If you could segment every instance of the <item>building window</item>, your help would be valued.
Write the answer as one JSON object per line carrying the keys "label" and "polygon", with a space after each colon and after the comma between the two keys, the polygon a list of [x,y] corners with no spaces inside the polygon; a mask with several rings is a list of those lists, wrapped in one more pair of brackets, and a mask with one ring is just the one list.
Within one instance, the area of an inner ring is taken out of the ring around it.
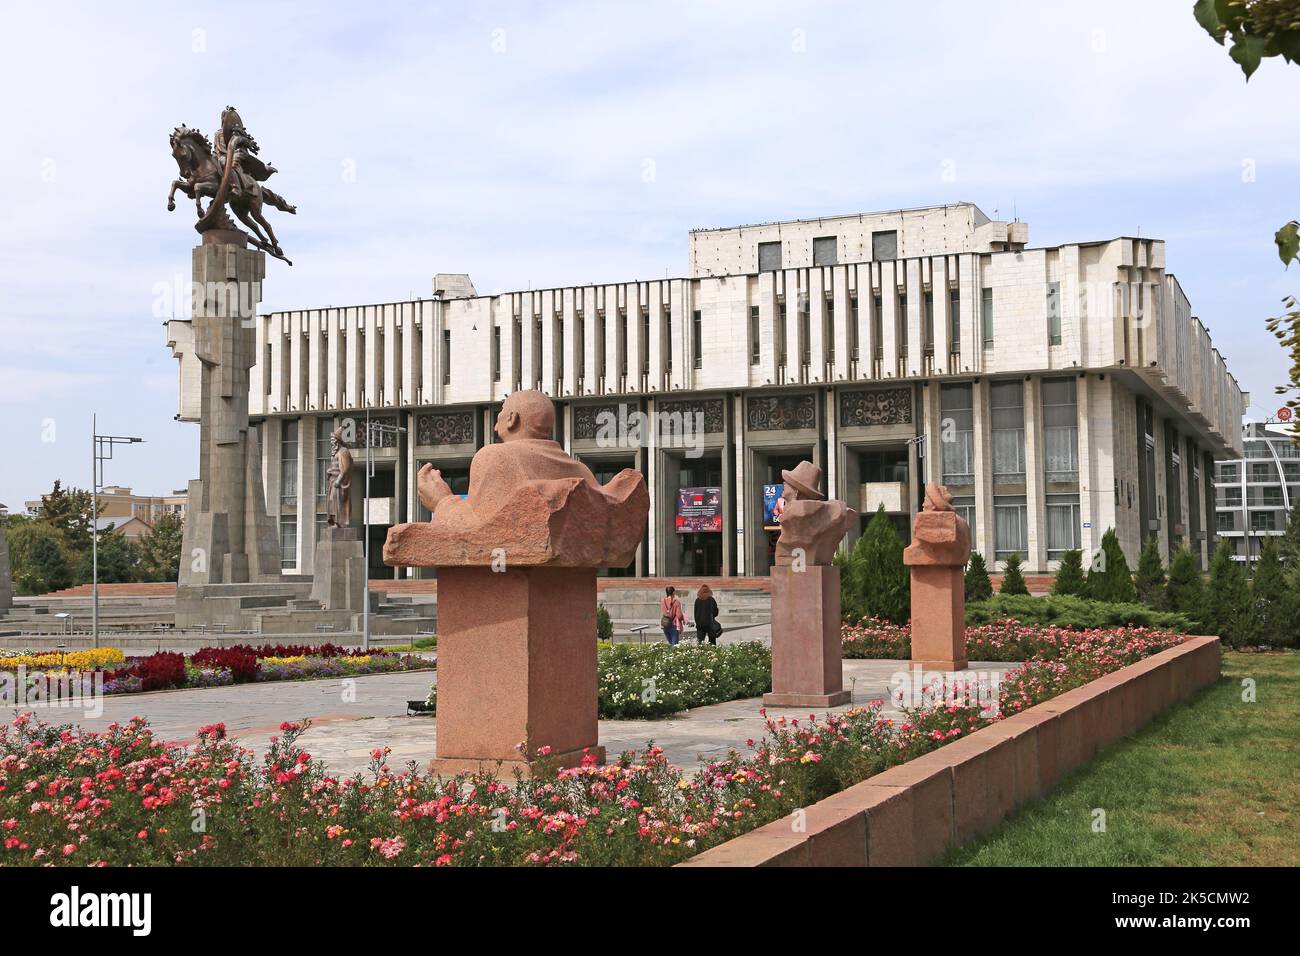
{"label": "building window", "polygon": [[1065,551],[1081,548],[1080,529],[1080,508],[1078,495],[1045,495],[1045,513],[1047,528],[1047,556],[1049,560],[1059,560]]}
{"label": "building window", "polygon": [[556,388],[557,392],[562,391],[562,384],[565,372],[565,344],[566,338],[562,316],[557,312],[553,317],[553,340],[556,344],[555,351],[555,368]]}
{"label": "building window", "polygon": [[953,511],[967,522],[969,526],[972,551],[975,551],[976,529],[976,504],[974,496],[965,496],[963,497],[953,497],[952,502]]}
{"label": "building window", "polygon": [[882,296],[878,293],[874,293],[872,297],[873,308],[872,321],[873,350],[875,359],[883,359],[883,331]]}
{"label": "building window", "polygon": [[1046,305],[1048,328],[1049,345],[1057,346],[1062,344],[1061,310],[1060,295],[1060,281],[1052,281],[1048,286]]}
{"label": "building window", "polygon": [[941,411],[940,432],[943,482],[950,486],[965,486],[974,484],[973,389],[970,384],[943,386],[940,391]]}
{"label": "building window", "polygon": [[627,362],[628,330],[628,323],[627,312],[625,308],[620,308],[618,316],[618,338],[616,346],[621,376],[626,376],[628,367]]}
{"label": "building window", "polygon": [[1251,532],[1258,532],[1273,531],[1277,529],[1277,524],[1276,519],[1277,513],[1273,511],[1256,511],[1250,513]]}
{"label": "building window", "polygon": [[316,419],[316,498],[323,501],[327,496],[327,474],[332,458],[330,443],[330,439],[332,428],[332,419],[328,417],[321,417]]}
{"label": "building window", "polygon": [[823,335],[824,351],[828,362],[833,364],[835,360],[835,319],[834,304],[832,300],[828,299],[824,302],[823,318]]}
{"label": "building window", "polygon": [[799,306],[799,334],[800,340],[799,344],[801,365],[806,367],[810,365],[810,303],[806,298]]}
{"label": "building window", "polygon": [[934,349],[934,303],[932,290],[924,293],[923,305],[924,309],[923,324],[923,342],[924,354],[933,355]]}
{"label": "building window", "polygon": [[908,303],[906,291],[904,290],[897,293],[896,301],[895,330],[900,360],[905,362],[908,354],[908,319],[907,315]]}
{"label": "building window", "polygon": [[872,260],[891,260],[896,259],[898,254],[897,231],[878,231],[872,233]]}
{"label": "building window", "polygon": [[773,242],[762,242],[758,244],[758,268],[760,272],[781,270],[782,266],[782,255],[781,242],[775,241]]}
{"label": "building window", "polygon": [[761,353],[761,338],[760,307],[755,305],[750,307],[749,320],[750,354],[750,365],[760,365]]}
{"label": "building window", "polygon": [[958,288],[949,289],[949,351],[954,354],[960,352],[960,292]]}
{"label": "building window", "polygon": [[850,297],[850,315],[848,333],[848,337],[850,345],[850,359],[855,362],[859,359],[859,333],[858,328],[859,310],[857,295]]}
{"label": "building window", "polygon": [[585,312],[577,311],[575,315],[575,344],[576,348],[575,365],[578,380],[580,381],[585,378],[586,371],[585,350],[586,333],[585,322]]}
{"label": "building window", "polygon": [[1240,480],[1240,473],[1238,463],[1232,462],[1230,463],[1223,463],[1218,465],[1218,473],[1216,481],[1231,481],[1235,482]]}
{"label": "building window", "polygon": [[282,515],[280,519],[280,532],[281,562],[282,570],[297,568],[297,520],[296,515]]}
{"label": "building window", "polygon": [[831,266],[837,264],[838,260],[837,245],[837,236],[813,238],[813,266]]}
{"label": "building window", "polygon": [[641,373],[649,374],[649,357],[650,323],[649,309],[644,307],[641,310],[640,335],[640,343]]}
{"label": "building window", "polygon": [[443,330],[442,354],[441,359],[442,383],[449,386],[451,377],[451,331],[448,329]]}
{"label": "building window", "polygon": [[493,380],[498,383],[501,379],[501,330],[499,325],[493,327],[492,350],[492,362]]}
{"label": "building window", "polygon": [[1024,556],[1027,551],[1027,515],[1026,498],[1022,496],[994,496],[995,558],[1004,559],[1014,553]]}
{"label": "building window", "polygon": [[282,421],[281,462],[281,500],[288,504],[296,504],[297,497],[298,475],[298,420],[287,419]]}
{"label": "building window", "polygon": [[671,374],[673,367],[673,341],[672,330],[671,309],[670,304],[665,303],[662,314],[663,328],[668,330],[667,342],[664,350],[666,371]]}
{"label": "building window", "polygon": [[1075,378],[1042,380],[1041,389],[1043,408],[1045,481],[1050,482],[1078,482],[1078,466],[1077,387]]}
{"label": "building window", "polygon": [[786,304],[782,300],[778,305],[777,335],[778,349],[778,364],[783,367],[787,364],[786,333]]}
{"label": "building window", "polygon": [[694,368],[698,369],[702,369],[702,322],[700,310],[694,310],[692,314],[692,336],[693,358]]}
{"label": "building window", "polygon": [[994,336],[993,288],[982,288],[981,293],[981,318],[983,346],[988,349],[993,346]]}
{"label": "building window", "polygon": [[992,383],[990,389],[991,425],[993,453],[993,483],[1023,484],[1025,480],[1025,449],[1023,387],[1020,381]]}

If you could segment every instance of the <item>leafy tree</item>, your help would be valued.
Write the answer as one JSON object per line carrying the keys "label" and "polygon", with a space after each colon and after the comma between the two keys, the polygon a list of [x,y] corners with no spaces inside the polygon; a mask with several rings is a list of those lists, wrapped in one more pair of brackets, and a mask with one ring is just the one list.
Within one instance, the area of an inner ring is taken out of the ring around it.
{"label": "leafy tree", "polygon": [[1086,597],[1095,600],[1130,604],[1138,599],[1128,564],[1114,529],[1110,528],[1103,534],[1101,551],[1096,557],[1086,577]]}
{"label": "leafy tree", "polygon": [[[1223,45],[1230,40],[1229,56],[1240,65],[1248,82],[1265,58],[1280,57],[1290,64],[1300,63],[1300,10],[1294,0],[1197,0],[1194,6],[1194,17],[1218,44]],[[1282,300],[1287,312],[1267,320],[1267,327],[1290,353],[1292,364],[1289,386],[1279,386],[1277,390],[1281,395],[1300,389],[1300,309],[1293,295]],[[1300,222],[1294,219],[1279,228],[1274,236],[1281,259],[1286,266],[1300,258]],[[1289,403],[1294,407],[1299,403],[1293,398]]]}
{"label": "leafy tree", "polygon": [[844,611],[857,616],[876,616],[897,624],[907,623],[910,616],[910,575],[902,559],[904,548],[893,522],[881,506],[872,518],[863,534],[856,543],[848,559],[847,587],[842,583]]}
{"label": "leafy tree", "polygon": [[1215,551],[1211,566],[1206,605],[1206,624],[1228,644],[1235,647],[1248,645],[1254,642],[1254,618],[1250,586],[1242,565],[1233,559],[1229,548],[1220,545]]}
{"label": "leafy tree", "polygon": [[1266,537],[1250,583],[1256,634],[1259,642],[1271,646],[1284,646],[1293,642],[1300,622],[1289,616],[1288,598],[1284,570],[1280,560],[1277,545],[1272,537]]}
{"label": "leafy tree", "polygon": [[1166,603],[1169,610],[1184,614],[1193,619],[1199,621],[1205,616],[1203,581],[1195,557],[1185,545],[1177,551],[1169,567],[1167,584],[1165,591]]}
{"label": "leafy tree", "polygon": [[965,601],[970,602],[986,600],[994,596],[991,582],[983,555],[979,552],[972,552],[965,572],[964,581]]}
{"label": "leafy tree", "polygon": [[165,513],[156,520],[150,531],[140,537],[136,543],[136,549],[138,561],[137,572],[138,580],[156,582],[172,582],[178,580],[180,556],[183,532],[183,521],[177,514]]}
{"label": "leafy tree", "polygon": [[1029,593],[1021,568],[1022,560],[1018,552],[1010,555],[1006,558],[1002,582],[999,593],[1007,595],[1028,595]]}
{"label": "leafy tree", "polygon": [[1157,539],[1153,536],[1148,536],[1141,552],[1134,583],[1138,600],[1142,603],[1154,608],[1161,608],[1165,606],[1166,574],[1160,557]]}
{"label": "leafy tree", "polygon": [[1082,554],[1081,550],[1073,549],[1063,553],[1059,567],[1053,582],[1052,594],[1057,595],[1083,596],[1086,590],[1086,585],[1082,565]]}

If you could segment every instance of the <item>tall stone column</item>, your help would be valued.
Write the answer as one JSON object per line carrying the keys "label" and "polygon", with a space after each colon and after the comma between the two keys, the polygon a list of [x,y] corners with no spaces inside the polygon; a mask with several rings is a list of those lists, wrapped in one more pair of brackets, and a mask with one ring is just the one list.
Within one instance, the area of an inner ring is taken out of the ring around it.
{"label": "tall stone column", "polygon": [[278,581],[280,577],[276,531],[266,511],[259,442],[248,421],[249,371],[256,361],[255,319],[265,272],[265,253],[246,248],[238,234],[211,230],[193,251],[193,351],[200,364],[200,477],[190,483],[178,588],[183,589],[210,585]]}

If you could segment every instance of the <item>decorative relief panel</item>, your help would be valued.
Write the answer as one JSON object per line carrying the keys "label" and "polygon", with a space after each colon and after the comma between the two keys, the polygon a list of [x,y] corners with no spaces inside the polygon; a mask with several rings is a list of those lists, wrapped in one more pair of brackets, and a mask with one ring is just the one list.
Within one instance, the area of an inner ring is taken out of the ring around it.
{"label": "decorative relief panel", "polygon": [[618,422],[620,407],[625,407],[616,402],[609,404],[601,404],[573,405],[572,417],[573,439],[578,440],[594,440],[600,427],[603,415],[613,416],[613,421]]}
{"label": "decorative relief panel", "polygon": [[416,444],[421,445],[446,445],[473,444],[475,440],[474,412],[467,410],[454,412],[418,414],[416,418]]}
{"label": "decorative relief panel", "polygon": [[913,396],[911,387],[845,391],[840,393],[840,427],[850,427],[892,425],[907,425],[913,422],[912,406]]}
{"label": "decorative relief panel", "polygon": [[767,430],[812,429],[816,427],[816,396],[811,393],[767,396],[750,396],[747,400],[747,426],[749,430]]}
{"label": "decorative relief panel", "polygon": [[720,433],[725,431],[725,402],[720,398],[659,401],[655,407],[661,421],[667,416],[681,415],[683,420],[689,419],[693,423],[703,420],[703,433]]}

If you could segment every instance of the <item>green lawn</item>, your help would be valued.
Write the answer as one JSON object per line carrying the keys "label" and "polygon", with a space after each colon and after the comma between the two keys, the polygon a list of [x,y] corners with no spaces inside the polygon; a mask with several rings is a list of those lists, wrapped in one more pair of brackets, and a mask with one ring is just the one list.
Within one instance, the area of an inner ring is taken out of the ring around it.
{"label": "green lawn", "polygon": [[[1114,744],[1064,780],[1053,794],[1027,806],[982,839],[950,852],[942,862],[948,865],[991,866],[1056,865],[1071,866],[1300,865],[1300,653],[1248,654],[1227,652],[1220,683],[1170,710],[1134,737]],[[1256,703],[1243,703],[1243,680],[1255,681]],[[1096,809],[1105,810],[1105,832],[1093,832]]]}

